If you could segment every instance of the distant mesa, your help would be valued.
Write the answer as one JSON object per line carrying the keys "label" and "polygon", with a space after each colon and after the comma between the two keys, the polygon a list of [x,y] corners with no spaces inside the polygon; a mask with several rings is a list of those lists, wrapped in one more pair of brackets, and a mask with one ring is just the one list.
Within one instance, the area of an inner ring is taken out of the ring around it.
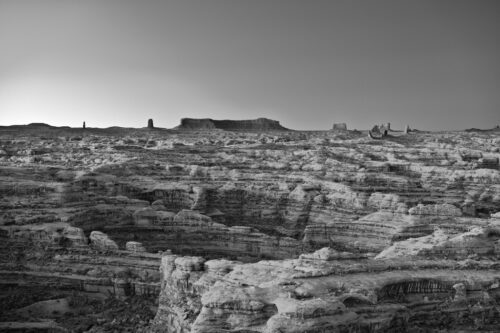
{"label": "distant mesa", "polygon": [[48,124],[44,123],[31,123],[25,126],[30,127],[50,127],[48,128],[55,127]]}
{"label": "distant mesa", "polygon": [[215,120],[207,118],[202,119],[188,118],[181,118],[181,124],[174,129],[183,130],[209,130],[218,129],[232,131],[246,130],[255,131],[287,131],[288,129],[280,125],[279,121],[277,121],[265,118],[261,118],[250,120]]}
{"label": "distant mesa", "polygon": [[337,131],[347,131],[347,124],[345,123],[334,123],[332,129],[332,130]]}
{"label": "distant mesa", "polygon": [[493,128],[487,129],[472,128],[466,129],[465,128],[465,132],[487,132],[491,131],[496,132],[500,131],[500,125],[498,125]]}
{"label": "distant mesa", "polygon": [[153,119],[148,119],[148,123],[147,126],[149,129],[153,129],[154,127],[153,123]]}

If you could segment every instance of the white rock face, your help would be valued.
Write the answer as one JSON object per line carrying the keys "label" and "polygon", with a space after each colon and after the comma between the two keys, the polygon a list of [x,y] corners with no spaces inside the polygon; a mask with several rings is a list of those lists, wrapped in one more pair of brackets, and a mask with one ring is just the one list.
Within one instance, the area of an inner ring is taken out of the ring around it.
{"label": "white rock face", "polygon": [[456,217],[463,215],[460,209],[454,206],[449,204],[431,205],[424,205],[420,204],[410,209],[409,212],[410,215],[436,216],[458,216]]}
{"label": "white rock face", "polygon": [[62,236],[70,242],[72,246],[87,246],[88,244],[88,240],[84,233],[84,231],[80,228],[73,227],[69,226],[68,226],[63,229]]}
{"label": "white rock face", "polygon": [[126,250],[133,252],[146,252],[146,250],[144,246],[139,242],[130,241],[126,243]]}
{"label": "white rock face", "polygon": [[89,238],[91,246],[92,246],[97,249],[102,250],[118,250],[118,245],[104,233],[99,231],[92,231]]}

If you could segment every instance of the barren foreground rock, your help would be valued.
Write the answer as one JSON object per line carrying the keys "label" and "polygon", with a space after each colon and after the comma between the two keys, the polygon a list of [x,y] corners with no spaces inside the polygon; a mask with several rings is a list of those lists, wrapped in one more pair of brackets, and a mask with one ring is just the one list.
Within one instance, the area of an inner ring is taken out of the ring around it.
{"label": "barren foreground rock", "polygon": [[[256,131],[253,124],[247,124],[252,132],[220,130],[235,124],[187,120],[180,130],[145,129],[83,129],[55,128],[42,124],[0,128],[0,321],[0,331],[37,330],[55,332],[275,332],[496,332],[500,330],[500,202],[500,131],[414,132],[373,140],[365,133],[354,131],[299,132],[295,131]],[[279,125],[265,121],[266,130]]]}

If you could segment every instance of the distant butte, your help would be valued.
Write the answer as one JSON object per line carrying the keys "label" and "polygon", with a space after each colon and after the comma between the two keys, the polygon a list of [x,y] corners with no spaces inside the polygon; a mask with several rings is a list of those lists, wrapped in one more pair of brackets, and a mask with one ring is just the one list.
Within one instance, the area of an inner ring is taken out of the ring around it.
{"label": "distant butte", "polygon": [[181,118],[181,124],[174,129],[187,130],[205,130],[218,129],[232,131],[244,130],[247,131],[286,131],[290,130],[280,125],[279,121],[264,118],[260,118],[251,120],[215,120],[208,118],[199,119],[193,118]]}

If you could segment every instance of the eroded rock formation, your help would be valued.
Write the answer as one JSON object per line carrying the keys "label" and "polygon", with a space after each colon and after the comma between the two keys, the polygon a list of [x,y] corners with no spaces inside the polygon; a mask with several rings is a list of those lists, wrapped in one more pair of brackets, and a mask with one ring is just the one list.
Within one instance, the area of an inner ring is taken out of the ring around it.
{"label": "eroded rock formation", "polygon": [[246,264],[217,260],[206,261],[200,257],[181,257],[169,254],[162,258],[162,291],[160,295],[160,305],[152,328],[162,331],[167,327],[177,332],[238,332],[243,329],[250,332],[404,332],[416,327],[432,327],[436,325],[452,327],[480,326],[493,328],[499,325],[497,304],[500,274],[495,262],[436,262],[425,260],[412,260],[386,261],[323,255],[325,249],[301,259],[278,261],[263,261],[253,264]]}
{"label": "eroded rock formation", "polygon": [[87,128],[83,137],[81,129],[57,128],[42,124],[0,128],[0,238],[1,330],[14,327],[80,331],[129,330],[137,332],[401,332],[430,331],[438,326],[444,330],[498,331],[500,232],[499,131],[415,133],[374,141],[357,131],[334,132],[256,131],[273,127],[273,123],[244,123],[185,120],[185,125],[194,129],[225,129],[209,131],[128,130]]}

